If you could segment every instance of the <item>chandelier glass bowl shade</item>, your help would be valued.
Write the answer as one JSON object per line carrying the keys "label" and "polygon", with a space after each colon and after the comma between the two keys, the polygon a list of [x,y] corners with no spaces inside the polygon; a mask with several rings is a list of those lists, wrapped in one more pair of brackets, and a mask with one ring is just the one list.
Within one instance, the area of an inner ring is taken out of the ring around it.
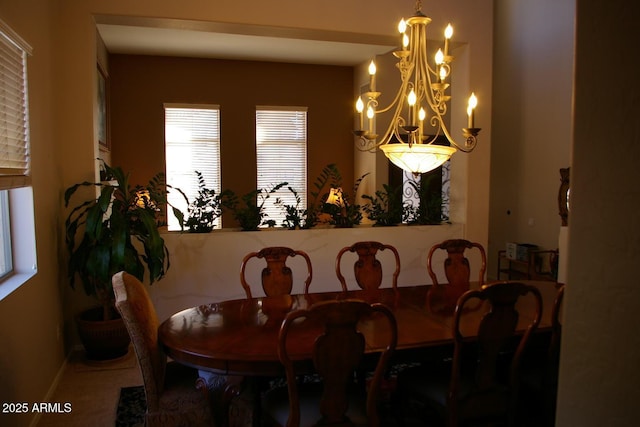
{"label": "chandelier glass bowl shade", "polygon": [[456,151],[455,147],[429,144],[420,144],[394,143],[382,145],[380,148],[391,162],[402,169],[417,174],[427,172],[432,170],[438,167],[448,160]]}
{"label": "chandelier glass bowl shade", "polygon": [[[392,54],[398,59],[396,66],[400,73],[400,87],[392,102],[384,108],[380,108],[378,99],[382,93],[376,90],[376,67],[373,60],[369,66],[369,90],[361,95],[356,102],[356,108],[359,118],[359,128],[353,132],[359,139],[358,148],[367,151],[381,149],[391,162],[405,170],[415,174],[427,172],[438,167],[449,159],[456,151],[471,152],[475,147],[480,129],[475,127],[474,116],[477,100],[476,96],[472,93],[467,107],[468,127],[461,130],[465,139],[462,143],[457,143],[449,132],[445,119],[450,98],[447,92],[453,58],[449,53],[449,46],[453,32],[452,25],[448,25],[444,33],[444,46],[438,50],[432,63],[428,62],[427,47],[427,26],[432,20],[421,12],[421,1],[416,1],[416,13],[406,20],[401,20],[398,29],[401,37],[401,47]],[[389,124],[381,135],[376,134],[376,117],[388,111],[390,115]],[[439,145],[434,143],[441,134],[445,136],[450,146]]]}

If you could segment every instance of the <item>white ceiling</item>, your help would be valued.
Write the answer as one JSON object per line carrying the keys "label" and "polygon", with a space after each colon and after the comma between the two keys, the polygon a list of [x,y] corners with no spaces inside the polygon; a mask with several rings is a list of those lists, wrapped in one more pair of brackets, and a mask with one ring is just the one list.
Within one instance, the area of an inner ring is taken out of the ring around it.
{"label": "white ceiling", "polygon": [[97,27],[109,53],[133,54],[248,60],[351,66],[361,64],[378,55],[386,53],[394,48],[394,38],[360,34],[284,28],[247,26],[241,25],[141,18],[109,17],[97,17]]}

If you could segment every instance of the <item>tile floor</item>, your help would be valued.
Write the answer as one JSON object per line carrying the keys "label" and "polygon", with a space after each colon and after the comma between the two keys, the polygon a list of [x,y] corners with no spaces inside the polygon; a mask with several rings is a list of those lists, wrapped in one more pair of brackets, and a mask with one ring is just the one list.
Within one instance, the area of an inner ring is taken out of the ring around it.
{"label": "tile floor", "polygon": [[85,360],[83,351],[74,352],[70,357],[64,372],[55,392],[50,400],[52,402],[71,403],[71,412],[64,414],[46,414],[41,417],[37,425],[39,427],[111,427],[115,426],[116,411],[121,387],[142,385],[142,380],[133,349],[130,349],[129,353],[123,358],[116,361],[102,362],[96,362]]}
{"label": "tile floor", "polygon": [[[133,349],[130,349],[128,355],[116,361],[102,362],[89,361],[85,359],[83,351],[74,352],[70,357],[56,390],[49,402],[71,403],[71,413],[61,414],[54,413],[42,415],[37,425],[39,427],[113,427],[115,423],[117,406],[121,388],[142,385],[142,380]],[[384,425],[390,427],[396,425],[395,416],[385,420]],[[418,426],[417,420],[405,419],[405,427]]]}
{"label": "tile floor", "polygon": [[143,384],[133,349],[130,349],[128,355],[118,361],[100,362],[89,361],[84,358],[84,351],[74,352],[70,357],[56,390],[49,402],[71,403],[72,411],[66,414],[43,414],[36,426],[41,427],[113,427],[115,423],[117,405],[121,388]]}

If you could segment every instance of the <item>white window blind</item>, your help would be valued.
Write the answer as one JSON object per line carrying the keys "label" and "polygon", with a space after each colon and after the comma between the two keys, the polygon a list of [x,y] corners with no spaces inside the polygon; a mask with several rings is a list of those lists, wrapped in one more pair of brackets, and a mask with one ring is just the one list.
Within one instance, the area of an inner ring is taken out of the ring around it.
{"label": "white window blind", "polygon": [[[198,182],[195,171],[201,172],[205,181],[206,188],[215,190],[217,195],[221,192],[220,155],[220,109],[218,105],[197,105],[165,104],[165,139],[166,171],[167,183],[172,186],[180,188],[187,196],[189,201],[193,201],[198,193]],[[184,212],[186,221],[188,207],[181,196],[175,191],[169,192],[169,202]],[[168,216],[169,230],[179,230],[180,226],[175,218],[170,213]],[[215,228],[220,227],[220,218],[215,222]]]}
{"label": "white window blind", "polygon": [[286,214],[281,207],[274,205],[276,198],[280,198],[287,205],[296,206],[295,196],[286,187],[294,188],[301,200],[298,209],[306,209],[307,199],[307,107],[263,107],[259,106],[256,110],[256,142],[257,164],[257,188],[269,190],[274,186],[282,182],[288,182],[288,186],[283,187],[276,193],[272,194],[265,204],[265,212],[270,220],[275,220],[277,226],[281,226]]}
{"label": "white window blind", "polygon": [[0,190],[21,187],[30,185],[30,173],[27,84],[27,55],[31,53],[31,48],[14,32],[0,20]]}

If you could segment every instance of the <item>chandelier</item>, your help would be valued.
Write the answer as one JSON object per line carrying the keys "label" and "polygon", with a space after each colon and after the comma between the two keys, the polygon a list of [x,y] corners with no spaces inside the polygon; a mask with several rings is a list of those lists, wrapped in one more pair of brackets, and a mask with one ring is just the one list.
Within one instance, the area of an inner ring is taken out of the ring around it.
{"label": "chandelier", "polygon": [[[469,99],[467,111],[468,119],[468,127],[461,130],[465,139],[463,143],[457,143],[450,134],[445,121],[448,103],[451,97],[447,93],[453,58],[449,53],[449,44],[454,30],[450,24],[446,28],[444,34],[444,46],[435,53],[433,65],[429,63],[427,55],[427,26],[432,20],[421,12],[422,2],[417,0],[415,15],[399,23],[398,28],[401,38],[401,48],[392,53],[398,60],[396,66],[400,73],[401,82],[400,87],[392,102],[386,108],[379,108],[378,102],[381,92],[376,91],[376,67],[373,60],[369,66],[369,91],[361,95],[356,102],[356,109],[359,116],[359,128],[353,132],[359,139],[358,148],[365,151],[382,150],[392,163],[407,171],[417,174],[427,172],[438,167],[449,159],[457,151],[470,152],[475,148],[480,128],[474,127],[474,110],[477,105],[477,97],[472,93]],[[392,111],[389,125],[381,137],[376,133],[376,115]],[[445,136],[450,145],[435,144],[441,135]]]}

